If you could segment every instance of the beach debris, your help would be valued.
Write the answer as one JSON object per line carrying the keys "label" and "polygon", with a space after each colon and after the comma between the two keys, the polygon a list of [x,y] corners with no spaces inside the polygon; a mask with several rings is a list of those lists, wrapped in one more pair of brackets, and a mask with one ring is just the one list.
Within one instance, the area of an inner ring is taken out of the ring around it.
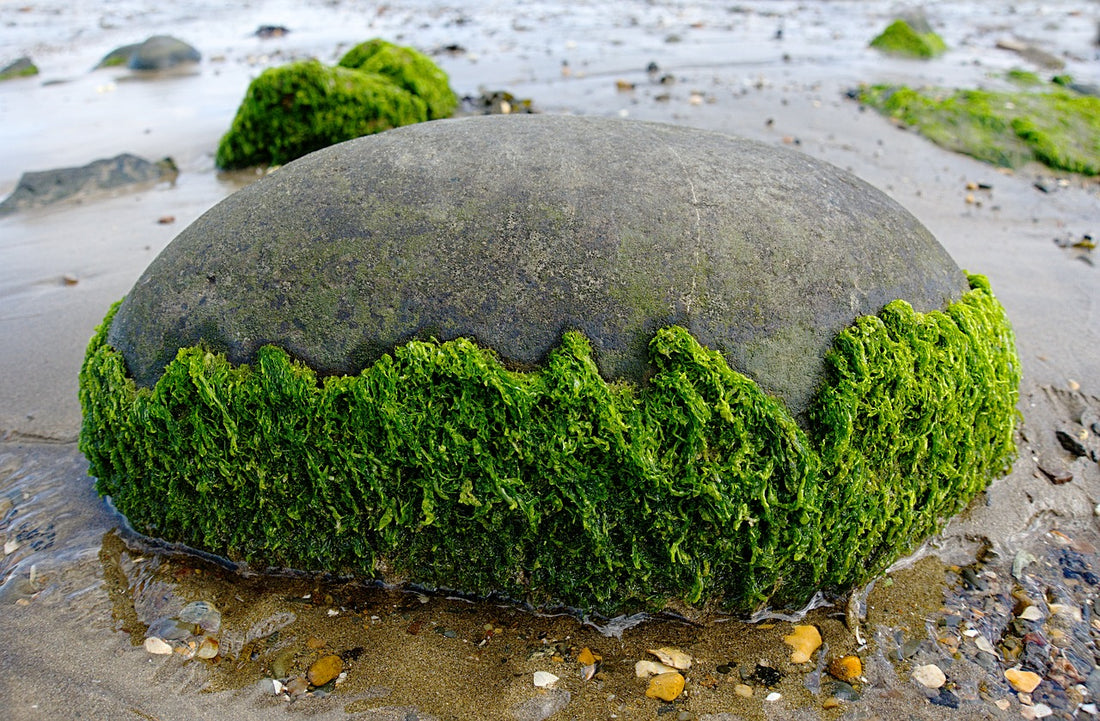
{"label": "beach debris", "polygon": [[647,650],[649,653],[655,656],[664,664],[678,670],[686,670],[691,668],[693,658],[684,652],[674,648],[668,647]]}
{"label": "beach debris", "polygon": [[791,634],[784,637],[783,641],[793,649],[790,658],[791,663],[801,664],[808,662],[814,653],[822,644],[822,639],[819,631],[815,625],[795,625]]}
{"label": "beach debris", "polygon": [[144,639],[144,647],[147,652],[151,654],[162,655],[170,655],[174,652],[172,646],[164,640],[156,636],[150,636]]}
{"label": "beach debris", "polygon": [[671,672],[675,672],[677,669],[662,663],[648,660],[639,660],[635,665],[635,673],[638,678],[646,678],[655,675]]}
{"label": "beach debris", "polygon": [[915,667],[912,672],[912,678],[927,688],[934,689],[941,688],[946,682],[946,677],[943,671],[936,664],[926,664]]}
{"label": "beach debris", "polygon": [[1037,673],[1022,670],[1018,667],[1007,669],[1004,673],[1005,677],[1016,691],[1029,694],[1039,685],[1042,679]]}
{"label": "beach debris", "polygon": [[533,685],[539,688],[551,688],[559,681],[559,677],[552,673],[544,671],[536,671],[533,675]]}
{"label": "beach debris", "polygon": [[678,698],[685,688],[685,679],[679,672],[673,671],[653,676],[650,680],[645,695],[650,698],[655,698],[670,702]]}
{"label": "beach debris", "polygon": [[320,658],[311,665],[307,673],[309,683],[314,686],[323,686],[333,680],[343,671],[343,659],[339,656],[334,654],[330,654]]}
{"label": "beach debris", "polygon": [[828,666],[828,673],[838,680],[844,682],[848,682],[861,676],[863,672],[861,659],[855,655],[849,655],[837,658],[831,661]]}

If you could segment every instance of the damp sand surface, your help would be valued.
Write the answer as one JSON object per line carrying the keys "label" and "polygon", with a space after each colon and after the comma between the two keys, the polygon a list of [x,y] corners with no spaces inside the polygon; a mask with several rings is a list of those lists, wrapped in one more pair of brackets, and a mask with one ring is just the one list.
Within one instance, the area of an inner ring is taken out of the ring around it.
{"label": "damp sand surface", "polygon": [[[943,150],[845,98],[860,82],[1000,88],[1010,68],[1049,72],[995,43],[1017,37],[1058,56],[1077,80],[1096,83],[1095,7],[1088,3],[928,3],[924,9],[951,50],[932,62],[883,57],[865,46],[893,17],[893,3],[529,3],[258,3],[231,9],[211,3],[159,4],[134,0],[105,7],[0,4],[0,62],[30,54],[43,74],[0,84],[0,195],[12,191],[22,171],[79,165],[123,152],[175,159],[181,171],[176,183],[59,204],[0,218],[0,533],[5,550],[0,562],[0,704],[11,719],[144,718],[513,718],[560,708],[552,718],[1022,718],[1024,705],[1001,672],[1024,659],[1047,679],[1026,701],[1045,704],[1056,718],[1086,706],[1096,651],[1091,625],[1100,476],[1095,462],[1067,451],[1054,433],[1080,434],[1100,412],[1100,285],[1093,250],[1060,246],[1100,232],[1100,188],[1094,180],[1033,166],[1009,173]],[[216,173],[211,156],[251,78],[270,65],[312,55],[331,63],[349,46],[375,35],[430,51],[461,96],[505,89],[543,112],[605,115],[692,125],[788,146],[848,169],[894,197],[928,227],[962,267],[987,275],[1015,325],[1024,372],[1019,462],[940,535],[865,592],[808,613],[826,642],[808,665],[789,663],[789,620],[651,618],[614,634],[570,615],[538,614],[512,605],[323,579],[262,577],[134,538],[95,492],[74,442],[80,426],[75,379],[87,340],[104,314],[177,231],[256,175]],[[219,656],[212,661],[148,654],[142,644],[148,627],[193,601],[213,602],[222,613]],[[204,61],[182,72],[153,76],[90,68],[112,48],[165,32],[199,47]],[[633,664],[661,645],[679,648],[695,657],[684,695],[670,705],[647,696]],[[328,653],[340,656],[347,676],[333,689],[285,700],[267,679],[291,681]],[[822,671],[824,661],[848,652],[860,655],[865,669],[853,700]],[[913,668],[930,662],[945,668],[947,692],[927,689],[909,678]],[[587,681],[577,656],[585,646],[602,658]],[[285,25],[290,34],[264,41],[252,34],[261,25]],[[550,690],[533,686],[536,670],[560,677]],[[995,655],[977,648],[978,635],[994,645]]]}

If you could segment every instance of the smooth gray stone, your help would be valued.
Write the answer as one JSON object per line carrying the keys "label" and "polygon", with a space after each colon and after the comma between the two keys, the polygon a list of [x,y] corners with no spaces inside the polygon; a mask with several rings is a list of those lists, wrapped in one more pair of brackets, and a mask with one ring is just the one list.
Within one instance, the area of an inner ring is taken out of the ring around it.
{"label": "smooth gray stone", "polygon": [[127,64],[131,70],[162,70],[174,67],[185,63],[198,63],[201,59],[201,55],[197,49],[182,41],[170,36],[152,36],[135,48]]}
{"label": "smooth gray stone", "polygon": [[646,347],[657,328],[677,323],[801,414],[822,380],[825,354],[838,331],[895,299],[906,299],[920,312],[941,308],[967,290],[966,278],[928,231],[897,203],[847,172],[794,151],[691,128],[604,118],[531,115],[474,117],[413,125],[333,146],[293,162],[224,200],[179,234],[143,274],[119,310],[108,336],[139,385],[152,386],[179,348],[204,343],[238,363],[250,362],[263,344],[276,344],[324,375],[356,373],[390,349],[413,338],[471,337],[518,368],[537,366],[568,329],[582,330],[592,342],[602,375],[642,382],[651,370]]}
{"label": "smooth gray stone", "polygon": [[122,154],[113,158],[97,160],[84,166],[23,173],[14,191],[0,203],[0,217],[22,209],[47,205],[84,193],[112,190],[127,186],[153,183],[175,177],[176,171],[174,163],[168,158],[154,163],[131,154]]}

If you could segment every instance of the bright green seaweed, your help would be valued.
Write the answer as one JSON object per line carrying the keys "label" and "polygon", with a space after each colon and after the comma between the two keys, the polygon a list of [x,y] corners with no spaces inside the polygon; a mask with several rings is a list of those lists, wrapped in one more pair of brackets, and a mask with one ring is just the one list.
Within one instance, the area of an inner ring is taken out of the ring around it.
{"label": "bright green seaweed", "polygon": [[301,61],[267,69],[251,82],[229,130],[220,140],[215,159],[219,168],[239,168],[263,164],[282,164],[333,144],[405,125],[451,116],[458,102],[448,83],[447,75],[427,57],[413,50],[376,39],[352,48],[337,67],[326,66],[316,60]]}
{"label": "bright green seaweed", "polygon": [[939,35],[931,31],[919,32],[903,19],[897,19],[870,42],[869,46],[886,53],[924,59],[931,58],[946,52],[947,46]]}
{"label": "bright green seaweed", "polygon": [[1053,168],[1090,175],[1100,174],[1100,98],[1083,95],[1051,82],[1044,90],[1006,92],[979,90],[912,89],[904,86],[877,85],[860,88],[859,100],[913,127],[938,145],[1002,167],[1018,167],[1028,162],[1039,161]]}
{"label": "bright green seaweed", "polygon": [[105,342],[114,308],[91,341],[79,381],[84,420],[80,442],[102,495],[108,495],[138,531],[259,565],[356,574],[613,613],[676,604],[749,612],[765,604],[798,605],[819,588],[836,592],[868,580],[936,529],[1011,464],[1019,368],[1009,323],[984,278],[972,276],[972,290],[943,312],[916,313],[904,301],[894,301],[878,316],[860,318],[838,337],[828,358],[829,376],[803,430],[781,404],[678,326],[660,330],[649,345],[655,373],[645,387],[603,381],[583,335],[567,332],[539,371],[508,371],[493,353],[466,340],[408,343],[354,376],[320,377],[273,346],[263,347],[255,364],[237,366],[202,348],[182,348],[153,389],[136,389],[120,354]]}

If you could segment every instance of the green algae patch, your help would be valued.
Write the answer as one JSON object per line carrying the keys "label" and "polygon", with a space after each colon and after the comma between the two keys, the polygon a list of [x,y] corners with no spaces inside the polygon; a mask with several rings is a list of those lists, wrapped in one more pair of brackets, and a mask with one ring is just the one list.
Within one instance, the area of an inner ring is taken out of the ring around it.
{"label": "green algae patch", "polygon": [[372,39],[349,50],[339,62],[340,66],[388,77],[397,85],[425,102],[430,120],[450,117],[457,107],[458,99],[449,85],[449,78],[431,59],[412,48],[399,46],[380,39]]}
{"label": "green algae patch", "polygon": [[321,377],[274,346],[263,347],[252,365],[235,365],[205,347],[182,348],[153,388],[138,388],[106,338],[117,304],[92,338],[79,380],[84,419],[80,442],[98,486],[139,531],[257,566],[346,573],[612,613],[668,606],[752,611],[766,604],[798,606],[819,589],[839,590],[864,582],[936,530],[1014,459],[1013,433],[1019,369],[1008,321],[983,278],[974,276],[971,290],[945,310],[920,315],[900,300],[842,332],[828,358],[829,377],[803,429],[777,401],[678,326],[663,328],[649,342],[653,373],[648,383],[606,382],[599,374],[586,337],[569,331],[539,370],[509,371],[491,351],[464,339],[403,344],[354,376]]}
{"label": "green algae patch", "polygon": [[338,66],[327,66],[314,59],[267,69],[251,82],[228,132],[220,140],[215,159],[218,168],[229,169],[265,164],[280,165],[330,145],[401,126],[450,116],[458,103],[444,72],[425,56],[409,48],[398,47],[382,40],[371,40],[353,49]]}
{"label": "green algae patch", "polygon": [[947,46],[939,35],[931,31],[919,32],[904,20],[898,19],[893,22],[879,35],[872,40],[869,46],[885,53],[915,58],[931,58],[946,52]]}
{"label": "green algae patch", "polygon": [[1051,83],[1042,92],[969,90],[914,89],[902,86],[879,85],[860,88],[859,99],[887,115],[915,128],[938,145],[1002,167],[1017,167],[1035,160],[1056,169],[1091,175],[1100,174],[1100,98],[1080,94]]}
{"label": "green algae patch", "polygon": [[35,76],[39,74],[39,68],[28,58],[24,57],[17,60],[0,69],[0,81],[3,81],[18,78]]}

